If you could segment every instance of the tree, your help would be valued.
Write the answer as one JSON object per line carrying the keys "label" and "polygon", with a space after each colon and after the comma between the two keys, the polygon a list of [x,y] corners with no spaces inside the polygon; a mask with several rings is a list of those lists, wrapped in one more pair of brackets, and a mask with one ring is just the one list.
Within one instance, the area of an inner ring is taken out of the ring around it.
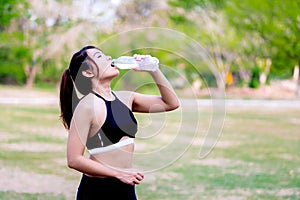
{"label": "tree", "polygon": [[25,74],[23,68],[24,63],[28,63],[30,59],[30,52],[28,48],[24,44],[24,38],[23,26],[24,16],[26,16],[26,10],[28,5],[26,0],[1,0],[0,7],[0,13],[1,11],[0,20],[0,60],[1,64],[0,73],[0,82],[17,83],[22,84],[25,80]]}
{"label": "tree", "polygon": [[22,0],[1,0],[0,3],[0,13],[1,11],[0,20],[0,31],[2,31],[6,29],[6,28],[10,23],[12,19],[21,17],[24,10],[24,9],[27,5],[26,1]]}
{"label": "tree", "polygon": [[237,56],[237,55],[233,48],[235,45],[236,37],[234,33],[224,20],[222,10],[226,2],[222,0],[194,0],[190,1],[180,0],[172,0],[168,3],[174,8],[170,14],[170,19],[175,24],[174,27],[190,36],[199,42],[207,51],[214,64],[209,66],[210,71],[214,75],[215,81],[219,89],[225,89],[225,84],[226,75],[230,70],[230,68]]}
{"label": "tree", "polygon": [[[77,45],[73,35],[79,35],[88,29],[79,30],[73,27],[66,13],[61,11],[70,6],[66,5],[61,2],[51,1],[31,1],[23,0],[19,1],[15,0],[2,0],[0,7],[2,14],[0,17],[0,59],[1,63],[0,74],[0,82],[3,83],[24,85],[28,88],[32,87],[37,79],[44,81],[51,81],[52,83],[58,81],[60,75],[58,66],[62,66],[62,57],[68,46],[73,45]],[[53,7],[58,8],[53,11]]]}
{"label": "tree", "polygon": [[[271,71],[274,72],[279,68],[291,73],[294,67],[300,64],[300,22],[299,20],[300,0],[290,0],[286,1],[276,0],[266,0],[262,1],[258,0],[246,0],[242,1],[238,0],[230,0],[226,7],[226,16],[228,17],[228,21],[232,24],[239,34],[243,36],[247,44],[247,48],[245,48],[248,52],[256,57],[266,59],[270,58],[272,61]],[[298,79],[298,84],[297,95],[300,96],[300,76]]]}

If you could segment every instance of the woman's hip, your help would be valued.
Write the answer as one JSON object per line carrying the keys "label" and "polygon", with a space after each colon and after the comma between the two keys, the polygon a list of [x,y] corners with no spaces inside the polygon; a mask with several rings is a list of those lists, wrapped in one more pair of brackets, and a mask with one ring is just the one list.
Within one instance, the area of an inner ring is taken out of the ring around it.
{"label": "woman's hip", "polygon": [[109,199],[136,200],[135,187],[128,184],[126,184],[115,178],[101,178],[91,177],[84,174],[83,175],[81,181],[78,188],[77,196],[77,200],[83,200],[102,199],[104,200]]}

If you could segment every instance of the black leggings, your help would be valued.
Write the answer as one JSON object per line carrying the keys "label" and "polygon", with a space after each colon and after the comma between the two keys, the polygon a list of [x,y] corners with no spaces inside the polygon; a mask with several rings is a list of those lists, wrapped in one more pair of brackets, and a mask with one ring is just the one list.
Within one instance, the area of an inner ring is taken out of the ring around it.
{"label": "black leggings", "polygon": [[137,200],[135,192],[135,187],[124,183],[114,178],[96,178],[87,176],[83,174],[80,184],[78,188],[77,196],[76,200]]}

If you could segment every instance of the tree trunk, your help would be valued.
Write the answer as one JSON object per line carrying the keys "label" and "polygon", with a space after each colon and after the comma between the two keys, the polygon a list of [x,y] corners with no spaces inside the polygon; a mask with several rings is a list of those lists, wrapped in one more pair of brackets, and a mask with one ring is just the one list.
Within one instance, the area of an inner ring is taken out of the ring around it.
{"label": "tree trunk", "polygon": [[25,87],[27,88],[31,88],[33,87],[36,73],[36,62],[37,61],[33,60],[32,65],[30,68],[29,66],[26,75],[27,73],[27,77]]}
{"label": "tree trunk", "polygon": [[259,80],[261,85],[264,86],[266,85],[268,74],[269,76],[270,69],[272,62],[270,58],[266,58],[268,59],[264,59],[260,60],[259,65],[260,63],[260,68],[261,66],[263,70],[262,71],[259,76]]}
{"label": "tree trunk", "polygon": [[300,98],[300,74],[298,77],[296,89],[296,97],[299,98]]}
{"label": "tree trunk", "polygon": [[215,97],[222,97],[220,98],[224,97],[225,93],[225,89],[226,83],[225,84],[226,74],[223,72],[218,73],[220,74],[215,74],[216,81],[217,85],[217,91],[212,95]]}
{"label": "tree trunk", "polygon": [[300,79],[299,66],[295,66],[293,79],[296,81],[297,81],[296,92],[296,97],[299,98],[300,98]]}

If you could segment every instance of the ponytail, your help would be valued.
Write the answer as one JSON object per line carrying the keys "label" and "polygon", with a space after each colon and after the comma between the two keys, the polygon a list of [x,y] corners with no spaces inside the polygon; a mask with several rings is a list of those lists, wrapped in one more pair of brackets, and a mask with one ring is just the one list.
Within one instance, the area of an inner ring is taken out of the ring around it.
{"label": "ponytail", "polygon": [[91,92],[92,88],[91,81],[88,77],[83,76],[82,71],[93,68],[92,66],[93,60],[87,59],[88,57],[87,50],[90,49],[97,48],[93,46],[86,46],[79,51],[74,54],[70,62],[69,68],[64,71],[61,79],[60,90],[60,108],[61,110],[60,117],[65,128],[69,130],[70,126],[71,120],[73,116],[73,112],[81,99],[77,95],[77,91],[83,95],[86,95]]}
{"label": "ponytail", "polygon": [[69,69],[66,69],[63,74],[61,79],[60,90],[60,111],[61,109],[60,117],[65,128],[68,129],[70,128],[70,125],[73,114],[73,112],[77,105],[79,101],[79,99],[76,94],[73,81]]}

